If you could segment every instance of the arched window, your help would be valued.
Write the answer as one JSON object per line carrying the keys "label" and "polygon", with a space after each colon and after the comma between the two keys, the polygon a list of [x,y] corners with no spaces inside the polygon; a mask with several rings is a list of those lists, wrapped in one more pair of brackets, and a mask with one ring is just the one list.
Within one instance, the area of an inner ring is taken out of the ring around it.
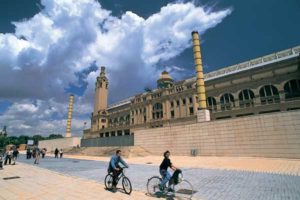
{"label": "arched window", "polygon": [[234,99],[233,95],[229,93],[226,93],[222,95],[220,99],[220,102],[222,111],[229,110],[230,110],[234,107],[235,107]]}
{"label": "arched window", "polygon": [[293,98],[300,97],[300,81],[299,79],[297,80],[294,79],[289,81],[284,85],[285,97],[287,99]]}
{"label": "arched window", "polygon": [[163,105],[160,103],[156,103],[153,105],[152,118],[156,120],[159,119],[163,118]]}
{"label": "arched window", "polygon": [[279,94],[277,88],[275,86],[271,85],[266,85],[262,87],[259,92],[260,94],[261,105],[262,104],[269,104],[276,103],[280,102]]}
{"label": "arched window", "polygon": [[216,111],[217,109],[217,103],[215,98],[213,97],[208,97],[207,100],[207,105],[208,109],[212,111]]}
{"label": "arched window", "polygon": [[239,104],[241,108],[247,107],[251,107],[254,106],[254,100],[253,102],[254,96],[254,92],[249,89],[246,89],[242,90],[239,94]]}

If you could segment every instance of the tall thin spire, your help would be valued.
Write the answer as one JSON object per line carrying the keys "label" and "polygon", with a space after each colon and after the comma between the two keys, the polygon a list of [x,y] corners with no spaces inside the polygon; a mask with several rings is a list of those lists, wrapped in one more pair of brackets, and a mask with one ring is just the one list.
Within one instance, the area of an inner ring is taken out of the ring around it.
{"label": "tall thin spire", "polygon": [[66,130],[66,136],[64,137],[71,137],[71,124],[72,118],[73,104],[73,100],[74,96],[72,93],[69,97],[69,101],[68,116]]}
{"label": "tall thin spire", "polygon": [[200,42],[199,35],[197,31],[193,31],[192,34],[193,46],[194,58],[196,74],[197,82],[196,80],[197,89],[198,105],[199,105],[198,109],[205,109],[207,108],[206,99],[205,89],[204,76],[202,62],[201,51],[200,46]]}

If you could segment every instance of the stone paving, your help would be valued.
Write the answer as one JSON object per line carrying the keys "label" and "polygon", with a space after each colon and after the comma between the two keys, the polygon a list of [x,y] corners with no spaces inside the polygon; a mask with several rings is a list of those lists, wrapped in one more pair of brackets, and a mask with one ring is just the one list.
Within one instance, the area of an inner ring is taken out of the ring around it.
{"label": "stone paving", "polygon": [[[269,200],[267,199],[274,200],[280,199],[299,200],[300,198],[300,176],[274,173],[266,172],[268,173],[250,171],[219,169],[189,168],[183,168],[184,177],[192,183],[197,192],[194,197],[198,199],[213,200],[221,199],[228,200]],[[107,162],[103,161],[97,161],[74,159],[56,159],[48,157],[45,159],[41,160],[39,167],[45,168],[65,174],[92,180],[103,183],[107,167]],[[158,174],[158,167],[152,165],[130,164],[130,168],[126,171],[126,175],[132,180],[134,190],[146,191],[146,186],[147,178]],[[31,163],[34,161],[30,160],[21,159],[22,162]]]}
{"label": "stone paving", "polygon": [[[139,200],[143,199],[147,200],[154,199],[147,196],[142,192],[133,191],[130,196],[125,194],[120,191],[116,193],[112,193],[104,189],[104,185],[92,180],[73,177],[38,167],[31,166],[26,164],[19,163],[16,165],[11,165],[5,166],[4,170],[0,170],[0,200],[90,200],[94,199],[109,200],[127,200],[132,199]],[[12,177],[16,176],[21,177],[16,179],[5,180],[2,178]]]}

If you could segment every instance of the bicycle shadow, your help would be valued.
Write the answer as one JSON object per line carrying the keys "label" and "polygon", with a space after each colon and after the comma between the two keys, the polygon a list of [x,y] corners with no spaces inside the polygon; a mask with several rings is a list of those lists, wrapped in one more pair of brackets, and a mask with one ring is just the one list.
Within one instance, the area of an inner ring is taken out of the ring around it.
{"label": "bicycle shadow", "polygon": [[[191,198],[189,198],[179,197],[174,195],[174,193],[168,192],[170,193],[166,193],[161,191],[158,191],[152,196],[147,193],[146,192],[146,196],[149,196],[159,198],[163,198],[167,200],[186,200]],[[184,193],[187,194],[192,194],[192,195],[198,192],[196,191],[188,191],[186,190],[181,192],[184,194]]]}
{"label": "bicycle shadow", "polygon": [[147,192],[146,195],[146,196],[159,198],[163,198],[167,200],[176,200],[175,196],[174,194],[170,194],[162,192],[156,192],[153,196],[148,194]]}
{"label": "bicycle shadow", "polygon": [[127,195],[131,195],[129,194],[127,194],[124,190],[123,188],[116,188],[116,190],[104,188],[105,190],[111,192],[111,193],[115,193],[119,192]]}

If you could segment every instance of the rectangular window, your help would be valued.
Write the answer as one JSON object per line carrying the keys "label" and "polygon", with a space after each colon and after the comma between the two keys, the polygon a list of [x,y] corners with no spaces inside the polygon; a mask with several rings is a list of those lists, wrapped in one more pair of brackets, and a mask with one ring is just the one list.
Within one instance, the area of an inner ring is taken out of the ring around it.
{"label": "rectangular window", "polygon": [[193,102],[193,98],[191,96],[189,99],[190,104],[194,103]]}
{"label": "rectangular window", "polygon": [[174,110],[172,110],[171,113],[171,118],[174,118],[175,116]]}
{"label": "rectangular window", "polygon": [[101,139],[104,135],[104,133],[100,133],[100,134]]}
{"label": "rectangular window", "polygon": [[122,136],[122,131],[120,130],[118,130],[117,133],[118,136]]}
{"label": "rectangular window", "polygon": [[144,123],[145,123],[147,119],[145,115],[144,118]]}
{"label": "rectangular window", "polygon": [[178,107],[180,105],[180,101],[178,100],[176,102]]}
{"label": "rectangular window", "polygon": [[190,115],[193,115],[194,114],[194,110],[193,107],[190,107],[189,109]]}
{"label": "rectangular window", "polygon": [[103,123],[106,123],[106,119],[101,119],[102,124]]}
{"label": "rectangular window", "polygon": [[186,105],[186,99],[182,99],[183,106],[184,105]]}
{"label": "rectangular window", "polygon": [[105,137],[109,137],[109,132],[106,132],[105,135]]}
{"label": "rectangular window", "polygon": [[127,128],[124,132],[125,135],[130,135],[130,132]]}
{"label": "rectangular window", "polygon": [[111,136],[116,136],[115,133],[115,131],[112,131],[111,134]]}
{"label": "rectangular window", "polygon": [[173,101],[170,102],[171,104],[170,103],[171,107],[174,107],[174,102]]}

